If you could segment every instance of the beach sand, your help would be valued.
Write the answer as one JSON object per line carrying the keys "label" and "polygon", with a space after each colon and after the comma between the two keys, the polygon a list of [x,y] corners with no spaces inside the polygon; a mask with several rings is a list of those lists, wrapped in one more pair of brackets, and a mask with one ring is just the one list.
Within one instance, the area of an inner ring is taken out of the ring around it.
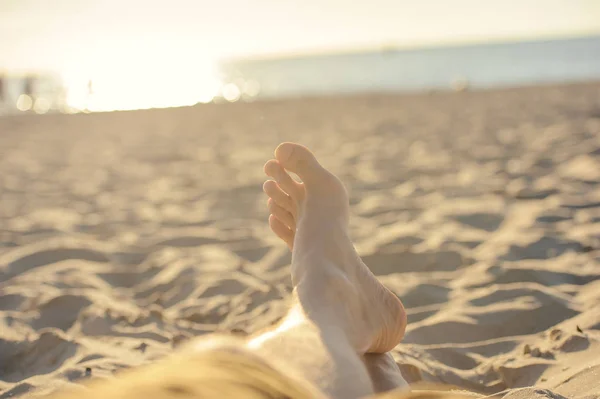
{"label": "beach sand", "polygon": [[217,331],[245,335],[275,323],[284,314],[291,287],[289,276],[290,251],[268,229],[262,166],[280,141],[295,141],[311,147],[324,165],[345,181],[351,195],[351,235],[366,264],[404,302],[410,319],[405,340],[392,352],[405,377],[417,386],[424,382],[443,383],[487,395],[507,390],[504,398],[600,398],[600,83],[473,92],[364,96],[207,105],[184,108],[98,114],[18,116],[0,118],[0,397],[35,397],[94,378],[108,378],[119,370],[155,361],[189,338]]}

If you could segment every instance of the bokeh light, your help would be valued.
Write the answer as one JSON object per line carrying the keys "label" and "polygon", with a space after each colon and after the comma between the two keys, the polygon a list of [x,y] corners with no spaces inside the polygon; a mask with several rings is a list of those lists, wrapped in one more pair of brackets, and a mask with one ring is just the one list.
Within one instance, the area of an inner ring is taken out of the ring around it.
{"label": "bokeh light", "polygon": [[49,111],[51,107],[51,103],[48,99],[44,97],[40,97],[35,100],[33,107],[34,112],[38,114],[44,114],[48,112]]}
{"label": "bokeh light", "polygon": [[23,112],[31,110],[33,104],[33,100],[30,96],[25,94],[21,94],[18,98],[16,104],[16,106],[19,111],[23,111]]}
{"label": "bokeh light", "polygon": [[251,97],[256,97],[260,92],[260,85],[257,81],[251,80],[249,80],[244,83],[243,90],[244,94]]}
{"label": "bokeh light", "polygon": [[223,86],[222,94],[224,99],[230,102],[234,102],[239,100],[242,94],[238,86],[234,83],[229,83]]}

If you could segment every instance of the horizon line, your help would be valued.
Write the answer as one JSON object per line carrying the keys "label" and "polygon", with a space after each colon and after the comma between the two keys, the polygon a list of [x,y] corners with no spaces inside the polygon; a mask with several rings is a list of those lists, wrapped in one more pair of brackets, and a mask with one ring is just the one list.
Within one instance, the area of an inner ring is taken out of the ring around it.
{"label": "horizon line", "polygon": [[[423,41],[410,44],[402,44],[393,41],[383,42],[378,45],[352,46],[345,46],[333,48],[310,49],[295,51],[269,52],[257,54],[243,54],[231,56],[217,56],[213,61],[215,67],[220,67],[228,64],[244,62],[253,62],[302,59],[326,56],[338,56],[379,53],[411,51],[473,47],[488,45],[514,44],[519,43],[537,43],[600,38],[600,29],[559,35],[551,34],[495,37],[488,39],[475,38],[463,39],[454,39],[443,41]],[[0,76],[11,75],[15,77],[22,75],[38,74],[47,76],[62,75],[62,71],[51,68],[8,68],[0,65]]]}
{"label": "horizon line", "polygon": [[522,43],[537,43],[583,39],[600,38],[600,29],[590,31],[561,35],[545,34],[534,36],[512,36],[498,37],[485,40],[475,38],[471,39],[439,41],[426,41],[410,44],[399,44],[392,41],[378,45],[356,47],[350,46],[343,48],[311,50],[292,52],[275,52],[252,55],[243,55],[239,56],[225,57],[218,59],[218,63],[250,62],[261,61],[288,60],[325,56],[339,56],[359,54],[380,53],[402,51],[413,51],[446,48],[454,48],[475,47],[485,45],[496,45]]}

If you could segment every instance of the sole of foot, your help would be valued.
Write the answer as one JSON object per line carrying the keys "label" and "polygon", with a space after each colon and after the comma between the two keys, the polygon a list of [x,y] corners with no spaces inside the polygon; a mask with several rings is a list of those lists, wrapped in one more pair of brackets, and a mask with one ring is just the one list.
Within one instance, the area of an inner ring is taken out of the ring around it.
{"label": "sole of foot", "polygon": [[[403,338],[407,322],[405,310],[400,300],[379,282],[357,254],[349,237],[348,227],[349,211],[348,194],[342,182],[334,175],[321,166],[312,152],[304,146],[293,143],[281,143],[275,151],[275,157],[265,164],[264,172],[273,179],[265,182],[262,188],[268,196],[269,220],[270,229],[292,250],[292,281],[302,306],[306,308],[309,317],[329,312],[337,317],[356,349],[365,353],[384,353],[395,347]],[[302,181],[296,181],[289,173],[295,173]]]}

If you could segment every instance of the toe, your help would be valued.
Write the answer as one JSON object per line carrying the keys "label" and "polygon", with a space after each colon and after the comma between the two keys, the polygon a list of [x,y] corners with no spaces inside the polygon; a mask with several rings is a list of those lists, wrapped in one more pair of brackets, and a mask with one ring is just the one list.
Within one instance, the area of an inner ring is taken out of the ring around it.
{"label": "toe", "polygon": [[300,195],[301,192],[299,183],[293,180],[293,179],[285,170],[280,163],[276,160],[270,160],[265,164],[264,169],[265,173],[276,181],[284,192],[290,195],[291,197],[296,198]]}
{"label": "toe", "polygon": [[269,198],[268,203],[268,207],[271,214],[276,217],[291,230],[295,232],[296,224],[293,215],[282,207],[277,204],[272,198]]}
{"label": "toe", "polygon": [[263,191],[271,198],[280,206],[289,212],[293,215],[295,215],[295,204],[291,197],[281,189],[281,188],[275,181],[269,180],[263,184]]}
{"label": "toe", "polygon": [[294,232],[284,225],[278,218],[273,215],[269,215],[269,225],[272,231],[281,239],[286,243],[291,250],[293,246]]}
{"label": "toe", "polygon": [[322,170],[322,168],[310,150],[302,145],[287,142],[279,145],[275,151],[275,157],[284,168],[297,174],[303,181],[308,182],[318,176],[318,172]]}

